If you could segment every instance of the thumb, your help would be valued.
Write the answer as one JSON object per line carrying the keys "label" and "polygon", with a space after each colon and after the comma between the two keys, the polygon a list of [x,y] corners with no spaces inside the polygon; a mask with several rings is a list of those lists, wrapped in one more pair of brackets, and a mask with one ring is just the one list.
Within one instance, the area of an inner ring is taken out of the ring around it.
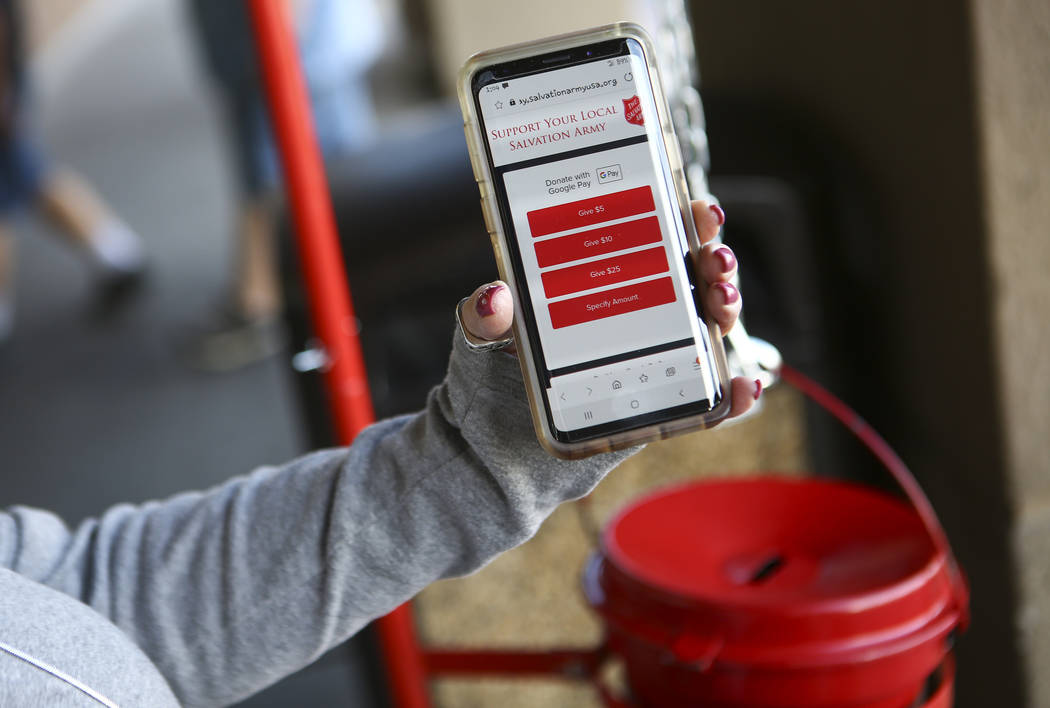
{"label": "thumb", "polygon": [[513,316],[513,300],[508,286],[501,280],[480,287],[463,303],[460,315],[461,321],[468,334],[478,339],[490,341],[502,339],[508,336]]}

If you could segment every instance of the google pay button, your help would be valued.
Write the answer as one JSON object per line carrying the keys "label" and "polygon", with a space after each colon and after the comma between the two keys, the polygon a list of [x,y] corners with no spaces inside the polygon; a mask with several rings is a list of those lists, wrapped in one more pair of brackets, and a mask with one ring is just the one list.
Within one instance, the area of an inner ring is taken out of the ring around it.
{"label": "google pay button", "polygon": [[603,184],[610,182],[618,181],[622,179],[622,169],[620,164],[597,168],[598,182]]}

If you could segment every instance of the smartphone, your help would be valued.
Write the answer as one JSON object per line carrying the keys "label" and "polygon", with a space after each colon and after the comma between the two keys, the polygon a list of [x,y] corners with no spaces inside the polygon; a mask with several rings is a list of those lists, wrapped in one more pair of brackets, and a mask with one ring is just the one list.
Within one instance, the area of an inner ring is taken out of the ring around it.
{"label": "smartphone", "polygon": [[510,285],[516,309],[514,333],[539,441],[550,453],[563,458],[580,457],[710,426],[727,414],[730,403],[726,358],[718,325],[704,318],[699,277],[694,266],[700,247],[690,208],[681,155],[660,84],[651,41],[638,25],[622,23],[476,54],[463,66],[458,83],[469,151],[482,198],[482,208],[502,279]]}

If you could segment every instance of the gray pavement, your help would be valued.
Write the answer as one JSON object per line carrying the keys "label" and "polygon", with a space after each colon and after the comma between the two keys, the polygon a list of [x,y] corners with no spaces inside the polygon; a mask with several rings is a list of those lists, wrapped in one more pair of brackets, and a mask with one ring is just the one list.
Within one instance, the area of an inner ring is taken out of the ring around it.
{"label": "gray pavement", "polygon": [[[86,265],[37,219],[30,216],[20,223],[16,329],[14,339],[0,350],[0,477],[4,481],[0,505],[25,504],[51,508],[73,523],[112,504],[160,498],[184,489],[208,487],[260,464],[285,461],[303,449],[285,356],[224,376],[189,372],[176,357],[176,343],[220,302],[229,270],[231,190],[218,116],[200,84],[178,4],[171,0],[89,2],[94,15],[77,20],[37,57],[39,133],[52,159],[78,168],[145,240],[150,254],[150,278],[143,295],[116,320],[103,324],[89,317],[93,283]],[[359,694],[361,680],[340,656],[244,705],[368,705]]]}

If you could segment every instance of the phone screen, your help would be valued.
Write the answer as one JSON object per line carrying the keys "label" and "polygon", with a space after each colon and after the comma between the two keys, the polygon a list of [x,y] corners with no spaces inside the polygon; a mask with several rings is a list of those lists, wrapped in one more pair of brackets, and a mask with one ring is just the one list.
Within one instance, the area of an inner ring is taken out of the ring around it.
{"label": "phone screen", "polygon": [[685,227],[675,191],[641,44],[631,39],[619,39],[485,68],[474,77],[473,88],[494,179],[494,189],[519,287],[519,307],[531,340],[536,369],[542,379],[547,415],[558,440],[573,442],[710,410],[720,399],[706,326],[699,318]]}

